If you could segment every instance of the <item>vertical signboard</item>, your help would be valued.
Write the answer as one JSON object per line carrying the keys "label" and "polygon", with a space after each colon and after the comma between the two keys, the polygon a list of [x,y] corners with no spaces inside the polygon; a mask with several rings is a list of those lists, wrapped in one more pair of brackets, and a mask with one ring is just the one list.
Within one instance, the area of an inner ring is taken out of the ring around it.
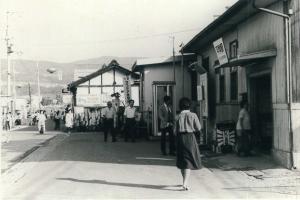
{"label": "vertical signboard", "polygon": [[219,39],[213,42],[214,47],[219,61],[220,65],[228,63],[228,60],[226,51],[222,38],[219,38]]}
{"label": "vertical signboard", "polygon": [[127,76],[126,75],[123,79],[124,95],[125,103],[128,104],[128,102],[131,98],[131,87],[130,78]]}
{"label": "vertical signboard", "polygon": [[203,116],[207,117],[208,115],[208,103],[207,86],[208,86],[207,81],[207,73],[205,73],[200,75],[200,83],[197,87],[198,99],[199,102],[200,100],[200,112],[202,115]]}

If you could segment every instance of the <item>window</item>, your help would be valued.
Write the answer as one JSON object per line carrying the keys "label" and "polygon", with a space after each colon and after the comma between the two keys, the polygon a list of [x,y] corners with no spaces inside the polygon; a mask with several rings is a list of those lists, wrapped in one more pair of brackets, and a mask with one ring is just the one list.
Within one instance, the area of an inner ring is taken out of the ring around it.
{"label": "window", "polygon": [[238,98],[238,77],[237,68],[235,67],[232,69],[231,67],[230,80],[230,97],[232,101],[236,101]]}
{"label": "window", "polygon": [[220,73],[219,78],[219,88],[220,102],[224,102],[225,100],[225,75]]}
{"label": "window", "polygon": [[229,57],[230,59],[237,58],[238,48],[238,42],[239,41],[235,40],[231,42],[230,41],[229,48]]}

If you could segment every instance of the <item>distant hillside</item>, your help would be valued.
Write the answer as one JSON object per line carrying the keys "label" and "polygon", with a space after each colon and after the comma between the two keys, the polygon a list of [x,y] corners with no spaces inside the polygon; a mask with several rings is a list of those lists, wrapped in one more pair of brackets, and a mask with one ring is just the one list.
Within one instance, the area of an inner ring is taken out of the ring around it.
{"label": "distant hillside", "polygon": [[[40,80],[41,90],[41,94],[44,96],[54,96],[57,94],[61,93],[61,89],[73,80],[74,74],[74,69],[95,69],[95,71],[102,67],[103,64],[107,64],[113,59],[117,60],[120,65],[130,70],[133,64],[138,58],[132,57],[123,57],[103,56],[105,57],[94,58],[67,63],[60,63],[48,61],[39,61]],[[37,61],[31,60],[13,60],[12,62],[15,68],[15,75],[16,85],[21,87],[17,87],[17,95],[28,95],[28,83],[30,83],[32,95],[37,94]],[[6,93],[7,74],[6,76],[7,68],[6,60],[1,60],[3,89]],[[47,69],[53,67],[57,69],[56,73],[51,74],[47,72]],[[59,81],[59,74],[61,74],[62,79]]]}

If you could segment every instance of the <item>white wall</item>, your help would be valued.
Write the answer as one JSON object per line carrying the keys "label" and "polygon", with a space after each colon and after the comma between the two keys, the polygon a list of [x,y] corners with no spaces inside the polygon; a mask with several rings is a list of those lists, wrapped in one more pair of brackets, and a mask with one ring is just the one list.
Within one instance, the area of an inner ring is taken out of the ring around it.
{"label": "white wall", "polygon": [[[145,74],[144,79],[144,110],[148,110],[149,106],[151,109],[149,110],[152,110],[153,97],[152,84],[155,81],[173,81],[174,79],[172,62],[168,64],[163,64],[152,66],[145,67],[144,70]],[[177,63],[176,66],[176,100],[176,104],[177,110],[179,110],[178,105],[179,99],[183,96],[183,92],[182,86],[183,88],[183,83],[184,81],[184,96],[185,96],[189,98],[191,98],[191,80],[190,75],[186,66],[184,68],[184,80],[183,80],[183,76],[182,69],[181,65]]]}

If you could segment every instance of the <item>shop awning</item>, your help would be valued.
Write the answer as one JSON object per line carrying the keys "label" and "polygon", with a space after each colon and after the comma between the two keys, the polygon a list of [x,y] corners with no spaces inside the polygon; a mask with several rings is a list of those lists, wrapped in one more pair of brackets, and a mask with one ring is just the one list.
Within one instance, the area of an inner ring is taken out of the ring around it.
{"label": "shop awning", "polygon": [[229,60],[229,62],[225,64],[215,66],[215,69],[219,68],[228,67],[238,66],[242,66],[259,61],[272,57],[276,57],[277,53],[277,50],[275,49],[269,49],[271,50],[266,50],[257,52],[249,53],[241,55],[240,55],[236,58]]}

